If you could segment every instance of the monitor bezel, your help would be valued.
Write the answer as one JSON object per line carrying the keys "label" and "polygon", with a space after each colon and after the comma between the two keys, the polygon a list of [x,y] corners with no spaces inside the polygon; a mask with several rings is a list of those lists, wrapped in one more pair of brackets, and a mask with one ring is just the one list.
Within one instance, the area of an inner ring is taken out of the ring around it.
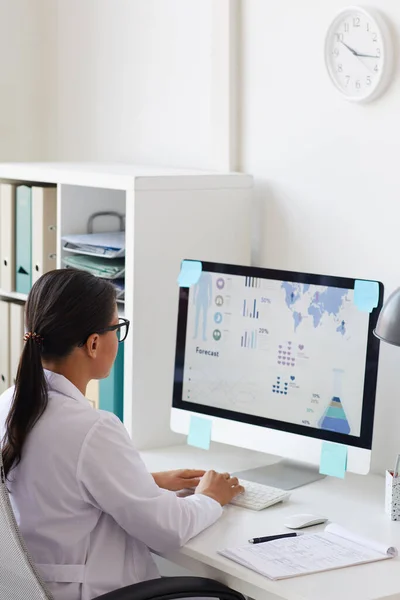
{"label": "monitor bezel", "polygon": [[[189,402],[182,399],[183,387],[184,360],[185,354],[189,288],[180,287],[178,314],[172,407],[183,410],[271,429],[343,444],[368,450],[372,449],[373,430],[380,342],[373,333],[383,301],[384,286],[379,281],[379,295],[378,306],[370,312],[368,335],[360,436],[354,436],[287,422]],[[234,265],[201,261],[202,265],[202,270],[223,275],[234,275],[300,283],[350,289],[354,289],[355,282],[361,278],[352,278],[305,273],[265,268]]]}

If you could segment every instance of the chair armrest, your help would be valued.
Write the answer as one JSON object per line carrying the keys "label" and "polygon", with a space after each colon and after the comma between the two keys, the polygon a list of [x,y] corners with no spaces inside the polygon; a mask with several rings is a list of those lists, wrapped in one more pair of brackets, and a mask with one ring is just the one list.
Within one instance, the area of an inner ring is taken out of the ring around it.
{"label": "chair armrest", "polygon": [[221,600],[244,600],[244,596],[238,592],[217,581],[211,579],[198,577],[165,577],[142,582],[113,591],[92,600],[169,600],[183,598],[192,598],[203,597],[218,598]]}

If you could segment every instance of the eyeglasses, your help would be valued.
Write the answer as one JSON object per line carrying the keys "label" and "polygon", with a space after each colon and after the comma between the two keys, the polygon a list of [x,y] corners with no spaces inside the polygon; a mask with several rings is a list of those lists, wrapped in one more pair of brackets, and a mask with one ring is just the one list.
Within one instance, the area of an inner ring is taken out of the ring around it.
{"label": "eyeglasses", "polygon": [[[127,336],[129,331],[130,321],[127,319],[120,317],[119,319],[119,323],[99,330],[92,333],[96,333],[100,334],[105,333],[111,331],[116,331],[118,340],[119,344],[120,343],[124,342]],[[87,337],[86,340],[80,343],[79,346],[82,346],[87,342]]]}
{"label": "eyeglasses", "polygon": [[127,319],[120,317],[118,324],[107,327],[96,332],[100,334],[105,333],[111,331],[117,331],[117,336],[119,343],[124,342],[127,336],[129,331],[130,321]]}

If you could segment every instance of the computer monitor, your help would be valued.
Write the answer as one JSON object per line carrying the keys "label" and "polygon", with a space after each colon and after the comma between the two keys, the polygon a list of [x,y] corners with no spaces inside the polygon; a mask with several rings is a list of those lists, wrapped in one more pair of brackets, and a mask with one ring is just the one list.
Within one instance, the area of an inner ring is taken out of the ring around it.
{"label": "computer monitor", "polygon": [[171,425],[173,431],[188,434],[192,414],[212,420],[212,440],[274,455],[293,460],[280,462],[266,468],[253,470],[242,477],[289,489],[319,478],[321,446],[324,441],[347,445],[347,470],[363,474],[369,471],[373,432],[374,412],[379,350],[379,341],[373,334],[383,297],[383,286],[380,282],[378,304],[371,312],[360,309],[355,300],[355,279],[295,272],[202,262],[202,275],[195,286],[180,289],[175,370]]}

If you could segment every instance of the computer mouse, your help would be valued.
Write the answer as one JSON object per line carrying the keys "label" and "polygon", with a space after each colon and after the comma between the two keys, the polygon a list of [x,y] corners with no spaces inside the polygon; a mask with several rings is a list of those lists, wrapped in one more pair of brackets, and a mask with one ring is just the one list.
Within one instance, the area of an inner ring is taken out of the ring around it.
{"label": "computer mouse", "polygon": [[325,523],[328,519],[322,516],[315,515],[311,514],[296,514],[287,518],[284,524],[286,528],[295,529],[300,529],[320,524]]}

